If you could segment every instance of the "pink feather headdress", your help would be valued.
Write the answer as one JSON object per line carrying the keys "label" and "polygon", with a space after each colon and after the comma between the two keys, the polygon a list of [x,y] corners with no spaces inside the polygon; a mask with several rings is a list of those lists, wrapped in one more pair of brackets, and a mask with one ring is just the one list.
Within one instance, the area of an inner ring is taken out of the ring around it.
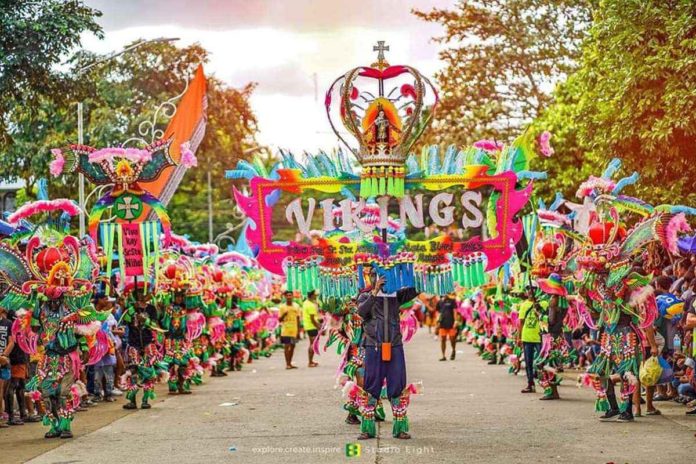
{"label": "pink feather headdress", "polygon": [[473,143],[473,147],[489,152],[493,152],[501,150],[504,146],[503,142],[498,142],[494,140],[483,139]]}
{"label": "pink feather headdress", "polygon": [[26,204],[21,207],[8,217],[8,222],[13,225],[16,225],[19,221],[40,213],[48,213],[56,211],[63,211],[71,216],[75,216],[79,214],[80,210],[77,204],[70,200],[66,199],[58,199],[56,200],[41,200]]}
{"label": "pink feather headdress", "polygon": [[222,266],[230,263],[237,264],[241,266],[248,267],[252,264],[251,260],[247,257],[237,252],[231,251],[233,252],[228,252],[218,255],[216,262],[217,266]]}
{"label": "pink feather headdress", "polygon": [[544,210],[538,210],[537,212],[539,219],[543,222],[549,223],[557,225],[570,225],[571,221],[567,216],[556,211]]}
{"label": "pink feather headdress", "polygon": [[576,195],[579,198],[583,198],[592,194],[595,190],[599,191],[596,193],[610,193],[615,188],[616,184],[612,180],[591,176],[588,180],[582,183],[577,190]]}
{"label": "pink feather headdress", "polygon": [[89,154],[89,163],[97,163],[115,158],[121,158],[136,162],[149,162],[152,158],[152,153],[146,149],[131,148],[113,147],[107,147],[95,151]]}

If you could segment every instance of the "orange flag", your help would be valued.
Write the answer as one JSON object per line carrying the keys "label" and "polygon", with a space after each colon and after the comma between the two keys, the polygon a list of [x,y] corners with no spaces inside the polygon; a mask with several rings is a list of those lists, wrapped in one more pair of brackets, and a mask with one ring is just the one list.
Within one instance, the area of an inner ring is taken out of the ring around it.
{"label": "orange flag", "polygon": [[[206,79],[202,65],[198,66],[194,76],[179,103],[175,114],[165,131],[162,138],[166,140],[173,138],[170,153],[175,162],[179,162],[181,155],[180,148],[183,143],[190,142],[191,151],[195,153],[204,136],[207,122],[207,88]],[[187,168],[180,166],[165,168],[162,173],[155,181],[142,184],[143,188],[159,199],[164,206],[168,204],[183,178]],[[150,215],[155,214],[150,210]]]}

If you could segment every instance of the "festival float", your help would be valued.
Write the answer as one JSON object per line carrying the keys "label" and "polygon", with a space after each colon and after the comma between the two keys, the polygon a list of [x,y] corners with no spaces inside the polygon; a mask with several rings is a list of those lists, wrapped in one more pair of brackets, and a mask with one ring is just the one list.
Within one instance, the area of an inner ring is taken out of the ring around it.
{"label": "festival float", "polygon": [[[467,148],[447,147],[442,155],[438,146],[422,146],[416,155],[419,137],[427,130],[438,104],[438,92],[428,79],[412,66],[388,64],[383,42],[379,42],[377,61],[371,65],[355,67],[334,81],[325,95],[325,106],[331,127],[345,147],[333,153],[306,154],[302,161],[290,152],[281,151],[282,160],[268,173],[256,163],[241,161],[226,177],[248,180],[247,194],[234,187],[234,197],[247,218],[246,239],[260,266],[272,273],[286,277],[288,288],[303,293],[318,289],[325,298],[344,299],[354,295],[364,286],[363,269],[374,264],[386,278],[387,291],[410,285],[420,291],[436,295],[452,292],[455,283],[469,288],[486,283],[486,272],[499,268],[512,257],[524,231],[518,215],[531,197],[534,179],[544,178],[544,173],[529,171],[530,162],[540,152],[549,153],[548,137],[537,140],[528,131],[508,146],[495,141],[482,140]],[[299,239],[283,241],[275,240],[278,229],[292,226]],[[445,232],[451,227],[464,229],[464,237]],[[433,226],[439,230],[429,238],[423,235]],[[351,137],[352,142],[343,137],[338,121]],[[277,221],[279,207],[286,222]]]}

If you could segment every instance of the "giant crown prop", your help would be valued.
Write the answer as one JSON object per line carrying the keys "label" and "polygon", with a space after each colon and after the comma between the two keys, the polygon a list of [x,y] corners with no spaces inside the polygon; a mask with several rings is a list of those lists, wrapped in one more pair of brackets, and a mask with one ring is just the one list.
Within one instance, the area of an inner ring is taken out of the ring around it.
{"label": "giant crown prop", "polygon": [[[360,195],[367,198],[386,194],[399,197],[404,195],[405,162],[411,148],[432,120],[433,112],[438,100],[436,89],[426,77],[413,67],[404,65],[391,65],[385,60],[384,52],[390,49],[380,40],[374,50],[378,52],[377,61],[370,66],[360,66],[350,70],[344,75],[335,80],[327,92],[325,104],[330,124],[337,136],[356,157],[362,167]],[[337,92],[339,97],[338,114],[344,127],[357,143],[357,147],[347,141],[336,127],[334,97]]]}

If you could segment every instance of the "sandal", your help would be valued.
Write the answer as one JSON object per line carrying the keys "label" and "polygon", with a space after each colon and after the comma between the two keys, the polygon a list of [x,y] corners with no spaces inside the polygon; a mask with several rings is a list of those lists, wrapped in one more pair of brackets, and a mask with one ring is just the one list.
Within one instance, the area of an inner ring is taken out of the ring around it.
{"label": "sandal", "polygon": [[411,435],[409,433],[405,432],[401,432],[394,438],[401,439],[411,439]]}
{"label": "sandal", "polygon": [[374,437],[365,432],[364,432],[359,435],[358,435],[357,439],[360,440],[365,440],[374,438]]}
{"label": "sandal", "polygon": [[646,413],[647,416],[655,416],[660,415],[662,414],[660,410],[656,409],[652,410],[653,411],[648,410]]}

